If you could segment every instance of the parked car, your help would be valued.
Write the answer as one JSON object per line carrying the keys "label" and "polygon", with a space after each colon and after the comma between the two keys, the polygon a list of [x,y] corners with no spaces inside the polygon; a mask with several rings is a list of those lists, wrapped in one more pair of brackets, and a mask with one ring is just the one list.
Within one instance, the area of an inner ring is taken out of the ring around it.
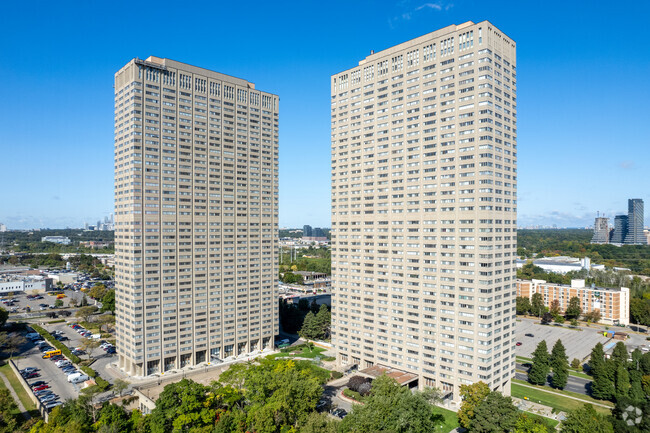
{"label": "parked car", "polygon": [[42,396],[53,394],[53,391],[51,390],[42,390],[38,391],[34,391],[34,395],[37,397]]}
{"label": "parked car", "polygon": [[111,347],[106,350],[107,355],[108,354],[114,354],[116,353],[116,349],[113,347]]}
{"label": "parked car", "polygon": [[54,408],[63,404],[59,401],[54,401],[52,402],[47,402],[49,403],[45,404],[45,407],[48,411],[49,412]]}
{"label": "parked car", "polygon": [[48,383],[42,380],[40,380],[35,382],[34,382],[29,385],[32,387],[32,388],[40,386],[45,384]]}
{"label": "parked car", "polygon": [[74,375],[68,376],[68,382],[75,384],[78,383],[84,382],[90,378],[86,375],[79,373],[78,375]]}
{"label": "parked car", "polygon": [[49,402],[58,399],[58,395],[54,394],[49,394],[41,398],[38,399],[43,403]]}
{"label": "parked car", "polygon": [[534,334],[530,333],[526,333],[525,336],[528,337],[534,337]]}
{"label": "parked car", "polygon": [[50,386],[46,384],[38,386],[32,389],[35,391],[39,391],[44,390],[50,388]]}
{"label": "parked car", "polygon": [[20,373],[27,373],[35,371],[39,371],[39,369],[34,367],[27,367],[22,370],[20,370]]}
{"label": "parked car", "polygon": [[26,373],[22,375],[25,379],[29,379],[38,377],[41,375],[37,372],[29,372],[31,373]]}

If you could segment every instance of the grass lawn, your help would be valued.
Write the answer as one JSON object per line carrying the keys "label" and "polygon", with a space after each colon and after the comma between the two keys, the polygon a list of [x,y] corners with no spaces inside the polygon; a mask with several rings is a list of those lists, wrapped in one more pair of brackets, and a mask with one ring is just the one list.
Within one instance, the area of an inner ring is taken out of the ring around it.
{"label": "grass lawn", "polygon": [[[8,380],[21,401],[26,410],[30,411],[36,409],[35,405],[28,395],[26,391],[14,373],[9,364],[6,364],[0,367],[0,372],[2,372]],[[4,382],[2,385],[4,386]]]}
{"label": "grass lawn", "polygon": [[531,418],[538,418],[542,420],[555,429],[560,422],[560,421],[542,416],[537,414],[531,413],[526,411],[522,411],[526,414]]}
{"label": "grass lawn", "polygon": [[458,420],[456,412],[439,407],[435,406],[433,410],[435,414],[440,414],[444,417],[444,421],[442,425],[435,430],[437,431],[447,433],[459,426]]}
{"label": "grass lawn", "polygon": [[522,363],[530,363],[533,361],[531,360],[533,359],[524,357],[518,356],[516,356],[516,361]]}
{"label": "grass lawn", "polygon": [[[553,408],[557,411],[568,411],[580,408],[585,404],[584,402],[564,397],[550,393],[538,388],[533,389],[522,386],[516,383],[512,383],[511,388],[511,396],[523,399],[526,397],[531,401],[539,403]],[[610,410],[603,407],[593,405],[594,409],[598,412],[604,414],[610,414]],[[584,400],[593,400],[586,396],[582,396]]]}
{"label": "grass lawn", "polygon": [[548,387],[542,386],[533,385],[525,381],[522,381],[517,379],[513,379],[513,383],[524,384],[529,386],[533,386],[543,391],[548,391],[555,392],[566,395],[570,397],[578,398],[580,399],[589,401],[598,404],[606,405],[612,407],[615,405],[609,401],[599,400],[583,394],[570,391],[554,389]]}
{"label": "grass lawn", "polygon": [[593,380],[593,377],[585,373],[579,372],[569,369],[568,371],[570,375],[586,379],[591,380]]}
{"label": "grass lawn", "polygon": [[330,361],[335,359],[331,357],[323,356],[322,354],[326,349],[318,347],[314,347],[311,351],[307,346],[302,346],[287,352],[281,352],[277,354],[269,355],[268,357],[273,359],[289,357],[289,358],[296,357],[304,358],[308,358],[312,359],[316,357],[320,357],[324,361]]}

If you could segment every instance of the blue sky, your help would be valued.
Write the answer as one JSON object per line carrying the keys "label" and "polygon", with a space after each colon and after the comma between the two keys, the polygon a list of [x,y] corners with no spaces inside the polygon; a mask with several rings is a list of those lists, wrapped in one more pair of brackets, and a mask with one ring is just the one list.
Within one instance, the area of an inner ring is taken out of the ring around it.
{"label": "blue sky", "polygon": [[322,1],[201,2],[69,1],[6,2],[0,17],[0,219],[11,228],[83,226],[113,211],[113,74],[133,57],[166,57],[248,79],[260,89],[280,94],[280,226],[330,226],[330,169],[329,75],[351,67],[366,55],[451,24],[488,19],[518,44],[519,223],[580,227],[592,223],[597,210],[609,216],[627,211],[627,197],[646,199],[646,214],[650,214],[649,180],[650,52],[647,42],[647,19],[650,15],[649,2],[587,1],[583,2],[499,1]]}

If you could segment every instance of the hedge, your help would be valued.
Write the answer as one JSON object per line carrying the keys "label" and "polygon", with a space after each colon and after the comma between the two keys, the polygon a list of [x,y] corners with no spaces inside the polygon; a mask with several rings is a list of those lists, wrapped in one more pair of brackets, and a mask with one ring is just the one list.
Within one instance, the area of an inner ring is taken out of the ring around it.
{"label": "hedge", "polygon": [[106,390],[110,387],[110,383],[98,375],[95,377],[95,381],[97,385],[100,389],[102,391]]}
{"label": "hedge", "polygon": [[38,325],[33,324],[31,327],[42,336],[56,348],[60,350],[70,361],[76,364],[82,360],[80,358],[72,353],[69,348],[59,341],[54,338],[50,333]]}
{"label": "hedge", "polygon": [[90,377],[95,378],[97,377],[97,372],[91,368],[89,367],[84,366],[80,366],[80,369]]}

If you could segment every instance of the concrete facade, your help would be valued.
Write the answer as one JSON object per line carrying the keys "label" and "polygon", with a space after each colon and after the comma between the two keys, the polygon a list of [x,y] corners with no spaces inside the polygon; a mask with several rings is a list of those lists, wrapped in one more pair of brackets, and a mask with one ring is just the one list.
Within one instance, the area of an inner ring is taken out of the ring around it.
{"label": "concrete facade", "polygon": [[120,367],[130,375],[141,376],[208,362],[215,357],[226,358],[272,347],[278,330],[277,290],[278,234],[278,146],[279,99],[277,95],[259,91],[248,81],[168,59],[150,57],[145,60],[133,59],[115,74],[115,241],[117,349]]}
{"label": "concrete facade", "polygon": [[488,22],[455,24],[370,55],[354,67],[331,76],[333,342],[340,365],[358,364],[361,369],[379,366],[417,375],[417,386],[438,386],[450,401],[460,402],[459,386],[481,381],[508,395],[514,367],[516,212],[517,165],[516,72],[516,44]]}

